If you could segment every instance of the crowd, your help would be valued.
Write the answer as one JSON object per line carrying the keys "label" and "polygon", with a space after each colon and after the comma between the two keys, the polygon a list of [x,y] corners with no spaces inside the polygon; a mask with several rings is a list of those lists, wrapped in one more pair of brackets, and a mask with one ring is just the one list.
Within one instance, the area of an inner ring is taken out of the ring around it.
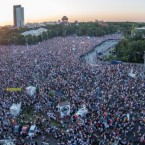
{"label": "crowd", "polygon": [[[145,79],[139,74],[142,70],[141,66],[135,65],[125,65],[121,64],[117,65],[99,64],[93,67],[80,61],[80,56],[88,52],[97,45],[110,39],[114,40],[118,39],[122,40],[122,36],[118,34],[114,34],[101,37],[77,37],[73,36],[69,37],[57,37],[46,41],[36,45],[28,46],[0,46],[0,139],[6,138],[8,136],[17,141],[17,144],[25,144],[23,138],[14,136],[12,132],[12,126],[17,123],[18,118],[23,120],[23,116],[22,112],[16,119],[10,113],[10,108],[12,104],[22,102],[22,110],[28,109],[33,109],[37,112],[44,114],[45,117],[36,116],[35,123],[39,126],[43,141],[45,142],[50,134],[52,136],[56,139],[58,145],[95,145],[99,144],[106,145],[110,145],[117,141],[119,144],[128,145],[140,145],[145,143],[145,125],[144,127],[145,119]],[[70,101],[71,109],[70,115],[63,118],[61,118],[60,113],[57,108],[57,106],[61,101]],[[82,104],[85,104],[88,112],[81,120],[74,118],[75,113]],[[38,90],[35,99],[27,95],[24,90],[30,85],[38,87]],[[50,116],[46,117],[48,113],[53,113],[53,118],[62,125],[56,127],[52,126]],[[23,88],[23,92],[8,92],[5,88]],[[128,77],[128,72],[131,68],[137,73],[137,77],[135,78]],[[4,120],[9,120],[9,130],[4,130],[2,126]]]}

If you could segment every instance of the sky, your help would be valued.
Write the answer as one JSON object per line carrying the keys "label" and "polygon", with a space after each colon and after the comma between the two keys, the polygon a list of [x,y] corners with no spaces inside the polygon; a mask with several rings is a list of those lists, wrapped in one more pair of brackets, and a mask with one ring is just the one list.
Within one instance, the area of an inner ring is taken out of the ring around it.
{"label": "sky", "polygon": [[145,22],[145,0],[0,0],[0,24],[1,26],[6,25],[13,25],[13,5],[16,5],[21,4],[22,7],[24,7],[24,11],[25,23],[32,22],[56,21],[59,20],[65,15],[68,17],[70,22],[77,20],[80,22],[85,21],[93,21],[97,20],[112,21],[130,21],[141,22]]}

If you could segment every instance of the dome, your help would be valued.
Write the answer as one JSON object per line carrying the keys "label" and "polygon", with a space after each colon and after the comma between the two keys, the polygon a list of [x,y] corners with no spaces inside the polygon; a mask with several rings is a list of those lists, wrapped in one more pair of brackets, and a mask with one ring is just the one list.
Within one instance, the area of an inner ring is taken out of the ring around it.
{"label": "dome", "polygon": [[63,16],[62,19],[63,21],[67,21],[69,19],[65,16]]}

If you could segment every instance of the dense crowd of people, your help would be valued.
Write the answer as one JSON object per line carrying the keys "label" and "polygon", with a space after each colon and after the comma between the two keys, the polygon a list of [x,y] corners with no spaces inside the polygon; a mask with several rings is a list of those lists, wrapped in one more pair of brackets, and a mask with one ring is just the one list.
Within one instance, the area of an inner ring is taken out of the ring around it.
{"label": "dense crowd of people", "polygon": [[[139,74],[142,72],[142,67],[137,65],[130,65],[132,64],[125,65],[121,64],[117,65],[100,64],[93,66],[80,61],[80,56],[92,50],[97,45],[105,41],[122,39],[122,36],[118,34],[113,34],[100,37],[77,37],[73,36],[67,37],[57,37],[46,41],[36,45],[28,46],[0,46],[0,128],[0,139],[7,138],[8,136],[17,141],[17,144],[27,144],[22,137],[16,137],[12,132],[13,125],[18,123],[18,120],[24,120],[22,112],[18,117],[13,117],[10,113],[10,108],[13,103],[18,103],[22,102],[22,110],[29,110],[31,109],[42,114],[42,117],[36,116],[35,124],[41,127],[39,131],[44,142],[48,141],[48,136],[53,136],[57,142],[58,145],[95,145],[99,144],[106,145],[110,145],[115,142],[119,142],[119,144],[128,145],[140,145],[145,143],[145,125],[144,127],[145,119],[145,78]],[[64,101],[70,102],[71,110],[70,115],[63,118],[61,118],[60,113],[57,108],[57,105]],[[78,119],[73,116],[79,107],[84,104],[89,112],[83,117]],[[24,89],[30,85],[38,87],[38,90],[35,97],[27,95]],[[5,88],[22,88],[23,92],[8,92]],[[137,74],[135,79],[128,76],[129,69],[133,69]],[[5,130],[2,125],[4,120],[9,120],[9,126],[8,130]],[[52,126],[51,122],[52,118],[59,122],[61,126]],[[49,113],[53,114],[53,117],[48,116]]]}

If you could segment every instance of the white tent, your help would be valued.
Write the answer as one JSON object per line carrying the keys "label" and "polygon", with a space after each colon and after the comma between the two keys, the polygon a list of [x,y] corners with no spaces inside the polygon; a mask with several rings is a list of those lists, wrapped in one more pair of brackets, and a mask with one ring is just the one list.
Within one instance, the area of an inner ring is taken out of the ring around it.
{"label": "white tent", "polygon": [[36,87],[30,86],[26,88],[26,93],[31,96],[33,96],[36,92]]}
{"label": "white tent", "polygon": [[83,105],[83,107],[78,110],[75,114],[76,117],[81,117],[85,116],[88,112],[88,111],[85,105]]}
{"label": "white tent", "polygon": [[130,73],[129,71],[128,76],[132,77],[130,78],[135,78],[136,76],[135,72],[134,74],[133,72],[133,68],[131,68]]}
{"label": "white tent", "polygon": [[11,115],[16,116],[20,114],[21,110],[21,103],[17,104],[12,104],[11,108],[10,106],[10,111]]}
{"label": "white tent", "polygon": [[4,140],[0,140],[0,144],[3,145],[15,145],[14,140],[10,139],[6,139]]}
{"label": "white tent", "polygon": [[127,117],[128,122],[130,119],[130,114],[128,112],[126,115]]}
{"label": "white tent", "polygon": [[132,73],[128,73],[128,76],[132,77],[130,78],[135,78],[136,76],[136,74]]}
{"label": "white tent", "polygon": [[66,115],[70,115],[70,103],[68,102],[61,102],[63,103],[59,103],[58,106],[59,111],[62,118],[66,116]]}

